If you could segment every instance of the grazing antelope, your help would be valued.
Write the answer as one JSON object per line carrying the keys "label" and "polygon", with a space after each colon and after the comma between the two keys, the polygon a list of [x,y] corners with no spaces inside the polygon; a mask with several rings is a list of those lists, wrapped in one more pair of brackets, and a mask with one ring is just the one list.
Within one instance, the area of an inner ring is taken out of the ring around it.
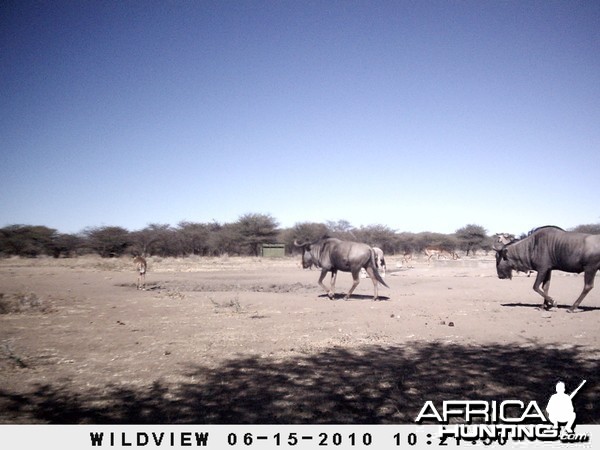
{"label": "grazing antelope", "polygon": [[140,256],[136,256],[132,259],[135,265],[138,272],[137,285],[137,290],[141,289],[145,290],[145,277],[147,269],[147,265],[146,260]]}
{"label": "grazing antelope", "polygon": [[429,264],[431,259],[435,256],[438,258],[436,259],[445,258],[443,259],[450,258],[454,260],[460,259],[457,253],[438,248],[425,248],[424,252],[427,258],[427,263]]}

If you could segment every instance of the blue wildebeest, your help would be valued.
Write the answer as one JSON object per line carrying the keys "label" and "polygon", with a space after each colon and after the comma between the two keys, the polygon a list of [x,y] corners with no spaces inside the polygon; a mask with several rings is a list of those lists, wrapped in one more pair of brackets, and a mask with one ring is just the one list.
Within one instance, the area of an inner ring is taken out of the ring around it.
{"label": "blue wildebeest", "polygon": [[[513,234],[505,233],[496,233],[494,236],[494,242],[492,246],[492,250],[498,251],[508,244],[512,243],[519,240]],[[529,278],[534,271],[529,269],[526,274]],[[536,230],[534,228],[530,233]],[[518,269],[517,272],[521,272]]]}
{"label": "blue wildebeest", "polygon": [[559,270],[571,273],[579,273],[584,272],[584,288],[580,295],[568,311],[573,312],[579,312],[578,306],[593,287],[595,275],[600,268],[600,235],[569,232],[554,226],[545,226],[534,230],[526,237],[520,240],[515,240],[496,249],[496,265],[498,277],[502,279],[512,279],[512,270],[527,272],[532,269],[538,272],[532,289],[544,298],[542,308],[549,309],[557,304],[548,294],[552,270]]}
{"label": "blue wildebeest", "polygon": [[[332,300],[335,294],[335,284],[338,271],[351,272],[353,279],[353,285],[343,299],[348,299],[359,283],[359,273],[361,268],[365,268],[373,282],[374,288],[374,300],[378,300],[378,282],[389,288],[377,270],[375,251],[366,244],[348,241],[344,241],[334,238],[323,238],[313,242],[299,243],[295,240],[294,245],[302,248],[302,264],[305,269],[313,264],[322,270],[318,282]],[[331,284],[329,289],[322,283],[328,271],[332,273]]]}

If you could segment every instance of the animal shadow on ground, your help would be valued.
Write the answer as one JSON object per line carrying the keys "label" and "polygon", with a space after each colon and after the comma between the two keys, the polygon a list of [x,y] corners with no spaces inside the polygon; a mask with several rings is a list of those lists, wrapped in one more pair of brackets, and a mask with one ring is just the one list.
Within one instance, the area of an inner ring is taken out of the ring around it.
{"label": "animal shadow on ground", "polygon": [[600,368],[598,354],[591,354],[582,346],[563,349],[538,346],[493,345],[475,346],[418,342],[405,346],[367,346],[351,349],[333,347],[317,353],[275,358],[248,356],[230,360],[215,368],[191,364],[185,370],[186,381],[174,384],[156,380],[152,385],[129,387],[109,385],[98,388],[76,388],[67,381],[41,385],[31,393],[12,393],[0,388],[0,422],[25,423],[164,424],[187,423],[222,424],[372,424],[413,423],[426,401],[433,401],[439,409],[443,400],[520,400],[527,404],[534,399],[543,410],[558,380],[564,380],[569,393],[585,378],[588,382],[573,399],[578,423],[600,423],[597,407],[600,396],[600,386],[594,382]]}
{"label": "animal shadow on ground", "polygon": [[[373,300],[373,295],[356,294],[352,294],[348,300],[348,301],[357,300]],[[335,293],[333,300],[340,300],[345,298],[345,293]],[[379,295],[377,301],[389,301],[390,297]],[[325,298],[329,299],[328,294],[321,294],[318,298]]]}
{"label": "animal shadow on ground", "polygon": [[[518,302],[520,303],[505,303],[500,306],[507,307],[519,307],[537,309],[542,310],[541,303],[534,303],[536,304],[528,303],[524,303]],[[583,312],[596,311],[600,310],[600,307],[588,306],[583,305],[578,307]],[[556,311],[559,309],[567,310],[572,305],[568,305],[558,305],[552,308],[549,312]]]}

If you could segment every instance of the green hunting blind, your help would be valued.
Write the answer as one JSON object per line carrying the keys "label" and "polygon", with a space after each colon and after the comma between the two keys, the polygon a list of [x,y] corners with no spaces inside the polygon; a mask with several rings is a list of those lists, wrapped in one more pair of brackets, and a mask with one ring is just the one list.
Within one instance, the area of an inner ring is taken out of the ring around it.
{"label": "green hunting blind", "polygon": [[285,257],[285,244],[262,244],[262,257]]}

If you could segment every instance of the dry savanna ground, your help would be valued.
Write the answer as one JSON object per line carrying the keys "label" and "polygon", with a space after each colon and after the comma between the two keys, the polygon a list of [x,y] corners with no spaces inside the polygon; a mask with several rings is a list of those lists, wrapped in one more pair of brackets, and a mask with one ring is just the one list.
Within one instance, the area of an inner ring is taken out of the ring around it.
{"label": "dry savanna ground", "polygon": [[[550,292],[561,306],[549,312],[538,310],[542,299],[530,289],[534,281],[521,273],[510,281],[498,280],[492,256],[427,262],[421,257],[402,267],[400,258],[388,257],[387,287],[379,288],[384,300],[372,302],[372,281],[363,278],[351,300],[329,300],[317,285],[318,271],[300,269],[298,259],[221,258],[150,259],[146,290],[136,290],[134,267],[130,258],[105,260],[93,257],[70,259],[5,259],[0,261],[0,423],[294,423],[412,423],[426,400],[474,399],[495,400],[509,399],[534,400],[545,405],[558,379],[565,380],[569,392],[585,378],[588,382],[574,399],[579,423],[600,423],[598,408],[600,397],[600,287],[591,292],[582,305],[584,312],[570,315],[566,310],[582,290],[583,276],[555,272]],[[346,292],[351,284],[350,274],[338,274],[337,293]]]}

